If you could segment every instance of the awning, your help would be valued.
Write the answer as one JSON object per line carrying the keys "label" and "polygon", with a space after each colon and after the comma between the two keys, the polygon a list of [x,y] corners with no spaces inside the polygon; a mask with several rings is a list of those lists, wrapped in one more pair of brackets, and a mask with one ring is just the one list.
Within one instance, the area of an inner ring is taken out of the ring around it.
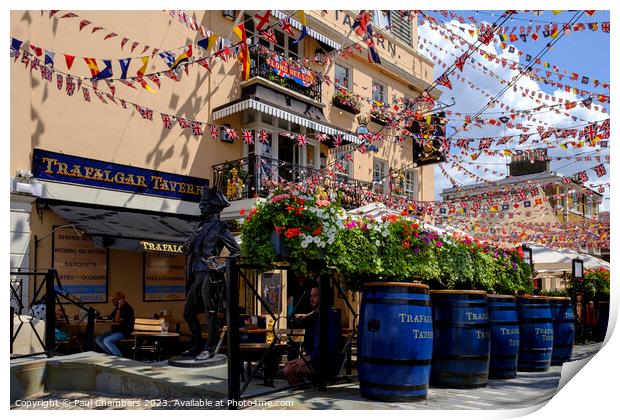
{"label": "awning", "polygon": [[[317,32],[313,29],[307,26],[306,29],[309,36],[313,38],[326,44],[334,49],[338,50],[342,48],[341,44],[340,44],[321,34]],[[278,19],[283,19],[290,16],[278,10],[272,10],[272,15]],[[292,18],[289,19],[292,26],[302,31],[302,25],[299,21]]]}
{"label": "awning", "polygon": [[249,86],[244,87],[241,98],[226,105],[214,109],[212,115],[214,121],[245,110],[251,109],[293,122],[321,133],[332,135],[340,134],[342,139],[351,143],[362,144],[356,135],[342,131],[327,125],[327,120],[319,107],[302,101],[287,95],[280,93],[258,84],[254,84]]}
{"label": "awning", "polygon": [[91,207],[49,203],[49,208],[78,229],[93,237],[96,245],[101,247],[129,249],[139,251],[147,250],[178,253],[178,248],[163,245],[168,244],[182,244],[189,238],[197,221],[197,218],[160,214],[144,213],[115,208]]}

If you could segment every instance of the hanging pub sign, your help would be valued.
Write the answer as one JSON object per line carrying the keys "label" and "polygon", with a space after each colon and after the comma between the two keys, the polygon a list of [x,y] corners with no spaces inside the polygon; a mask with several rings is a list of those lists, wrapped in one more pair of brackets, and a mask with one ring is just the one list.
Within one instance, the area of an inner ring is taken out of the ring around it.
{"label": "hanging pub sign", "polygon": [[107,250],[96,247],[91,236],[78,234],[73,228],[66,227],[57,229],[54,233],[53,242],[53,267],[57,270],[61,284],[64,290],[76,296],[82,301],[92,303],[107,302]]}
{"label": "hanging pub sign", "polygon": [[267,63],[272,69],[277,76],[291,79],[298,84],[305,87],[310,87],[316,83],[315,76],[313,72],[301,66],[296,65],[289,62],[283,57],[276,54],[272,54],[267,59]]}
{"label": "hanging pub sign", "polygon": [[38,179],[64,183],[75,184],[140,194],[158,196],[196,202],[200,201],[203,186],[208,184],[208,180],[119,164],[69,155],[37,149],[33,149],[33,157],[32,172],[34,177]]}
{"label": "hanging pub sign", "polygon": [[446,161],[445,132],[445,111],[422,118],[422,121],[414,120],[408,129],[413,135],[413,162],[415,166],[421,166],[439,163]]}

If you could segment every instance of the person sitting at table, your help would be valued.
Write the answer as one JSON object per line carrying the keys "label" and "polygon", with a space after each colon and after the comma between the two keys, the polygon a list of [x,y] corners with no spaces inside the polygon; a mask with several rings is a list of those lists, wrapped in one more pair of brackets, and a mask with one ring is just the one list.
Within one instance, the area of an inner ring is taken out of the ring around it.
{"label": "person sitting at table", "polygon": [[121,339],[130,337],[133,331],[135,318],[133,309],[126,301],[126,297],[124,293],[117,291],[112,298],[112,302],[115,307],[109,317],[113,323],[111,331],[96,337],[96,342],[101,349],[106,353],[114,356],[123,357],[116,344]]}
{"label": "person sitting at table", "polygon": [[[309,314],[295,316],[297,320],[306,324],[310,323],[305,332],[304,343],[307,355],[288,361],[284,367],[283,374],[291,385],[299,383],[306,378],[310,378],[320,369],[319,357],[320,316],[319,315],[320,291],[318,285],[313,285],[310,294],[310,302],[313,309]],[[328,368],[331,373],[337,368],[340,358],[336,355],[340,341],[340,321],[336,312],[330,310],[328,324],[328,343],[327,347],[329,364]]]}

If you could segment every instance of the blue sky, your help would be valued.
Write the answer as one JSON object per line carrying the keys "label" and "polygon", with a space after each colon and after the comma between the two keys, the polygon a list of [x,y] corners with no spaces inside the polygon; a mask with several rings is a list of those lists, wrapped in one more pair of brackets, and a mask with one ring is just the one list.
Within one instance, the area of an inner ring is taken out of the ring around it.
{"label": "blue sky", "polygon": [[[609,83],[610,71],[610,35],[601,31],[586,30],[565,35],[542,59],[563,69]],[[422,25],[419,30],[420,37],[435,44],[420,44],[429,49],[419,51],[425,55],[435,55],[435,77],[444,72],[441,62],[450,66],[463,51],[459,45],[445,39],[426,25]],[[452,111],[476,114],[489,100],[452,74],[453,89],[438,87],[445,92],[440,99],[447,103],[452,95],[457,102]],[[549,127],[566,127],[609,118],[609,104],[595,103],[600,107],[599,111],[577,108],[567,113],[580,119],[578,123],[563,115],[557,115],[552,112],[543,113],[538,117]],[[500,82],[492,77],[481,72],[479,65],[467,63],[462,72],[455,72],[493,96],[503,88]],[[569,21],[576,12],[565,12],[555,15],[550,11],[545,11],[540,17],[528,12],[521,12],[503,26],[530,26],[529,19],[561,23]],[[517,85],[535,91],[541,91],[566,100],[582,100],[586,98],[523,76]],[[499,99],[502,103],[515,109],[531,109],[541,104],[510,90]],[[496,176],[476,169],[470,165],[466,167],[488,181],[505,177],[506,167],[502,164],[506,159],[486,157],[484,161],[493,163],[485,167],[505,173]],[[474,128],[456,135],[460,137],[475,137],[517,134],[516,130],[506,132],[502,128],[486,126],[482,129]],[[520,51],[535,56],[551,38],[544,38],[541,33],[538,41],[516,42],[506,42]],[[552,162],[552,169],[567,176],[594,166],[591,162],[567,164],[563,162]],[[476,61],[486,67],[501,79],[507,81],[517,73],[476,55]],[[550,156],[570,156],[577,153],[594,152],[603,156],[609,153],[609,149],[578,148],[564,151],[550,148]],[[479,22],[493,23],[501,12],[497,11],[495,16],[474,11],[455,11],[464,17],[475,16]],[[560,83],[599,93],[607,93],[600,85],[596,89],[593,84],[582,84],[581,80],[572,81],[566,76]],[[484,51],[509,59],[519,59],[516,54],[500,49],[498,44],[491,43]],[[609,13],[600,11],[591,16],[584,15],[578,22],[583,23],[609,21]],[[443,188],[451,186],[437,167],[436,172],[436,199]],[[454,178],[466,185],[476,182],[445,164],[446,169]],[[437,13],[427,12],[443,21],[452,21],[447,27],[458,34],[457,25],[463,27],[457,21],[445,18]],[[590,171],[590,183],[608,182],[610,168],[607,164],[608,174],[597,180]],[[459,35],[472,43],[475,39],[464,30]],[[453,117],[448,126],[460,126],[462,122]],[[524,54],[519,60],[521,66],[527,65]],[[496,112],[503,110],[496,107],[485,112]],[[605,199],[603,209],[608,208],[609,202]],[[515,148],[529,148],[528,143]],[[605,113],[599,112],[602,107],[608,108]],[[550,80],[558,81],[557,77],[551,75]],[[455,131],[449,127],[448,136]],[[533,25],[545,23],[532,21]],[[541,64],[535,67],[545,69]]]}

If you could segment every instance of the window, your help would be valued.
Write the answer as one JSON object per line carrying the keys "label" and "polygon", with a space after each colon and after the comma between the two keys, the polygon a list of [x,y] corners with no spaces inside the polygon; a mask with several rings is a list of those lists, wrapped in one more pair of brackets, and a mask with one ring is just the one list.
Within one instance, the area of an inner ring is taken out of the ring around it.
{"label": "window", "polygon": [[391,26],[391,19],[389,10],[374,10],[373,13],[372,24],[376,27],[389,30]]}
{"label": "window", "polygon": [[569,210],[579,211],[579,200],[577,192],[575,190],[571,190],[568,192]]}
{"label": "window", "polygon": [[334,80],[336,84],[347,89],[347,90],[351,90],[351,78],[349,69],[345,67],[335,63],[335,75]]}
{"label": "window", "polygon": [[372,86],[372,96],[373,100],[382,103],[380,104],[385,104],[386,102],[386,87],[383,85],[377,82],[373,81]]}
{"label": "window", "polygon": [[417,174],[415,170],[408,170],[406,172],[404,190],[406,195],[415,197],[417,194],[417,178]]}
{"label": "window", "polygon": [[[350,178],[352,178],[353,167],[351,162],[347,159],[345,157],[347,153],[346,151],[342,151],[337,154],[337,158],[341,163],[344,169],[342,173],[343,174]],[[340,179],[338,180],[346,181],[348,181],[344,179]]]}
{"label": "window", "polygon": [[387,180],[387,176],[388,166],[386,161],[379,159],[375,158],[373,162],[373,182],[375,185],[376,191],[384,192]]}

